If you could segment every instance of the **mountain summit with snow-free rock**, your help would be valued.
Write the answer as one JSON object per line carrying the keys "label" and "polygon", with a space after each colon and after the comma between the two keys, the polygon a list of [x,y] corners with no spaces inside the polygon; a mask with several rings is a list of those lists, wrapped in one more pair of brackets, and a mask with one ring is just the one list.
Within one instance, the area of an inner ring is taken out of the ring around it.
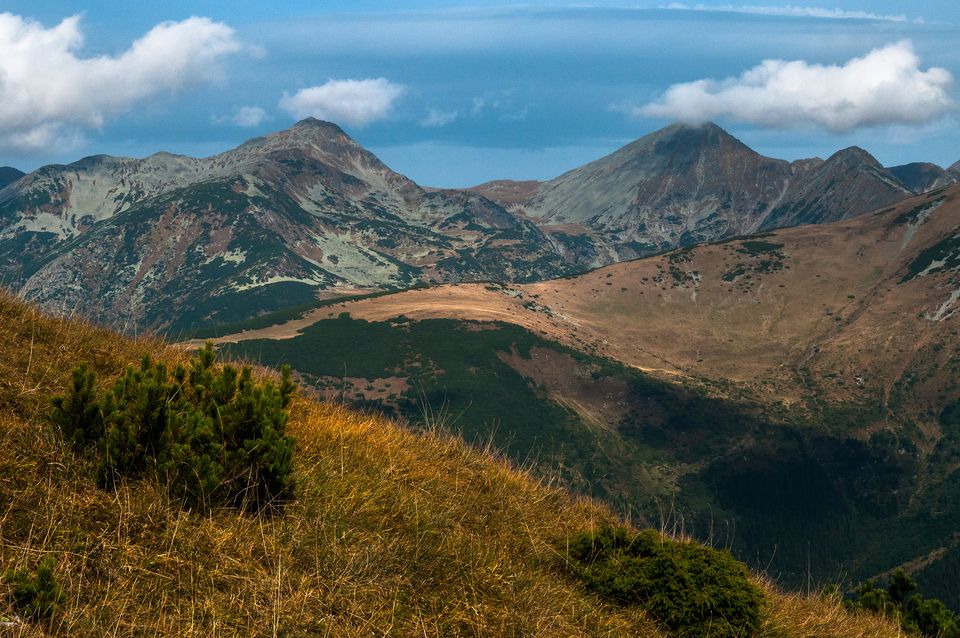
{"label": "mountain summit with snow-free rock", "polygon": [[715,125],[673,125],[642,138],[601,159],[546,182],[497,182],[466,190],[424,188],[391,169],[334,124],[308,118],[286,130],[253,139],[220,155],[199,159],[160,152],[144,159],[92,156],[67,165],[51,165],[18,177],[0,190],[0,277],[7,287],[53,311],[74,312],[114,326],[182,330],[199,324],[243,318],[325,297],[435,283],[486,280],[520,282],[547,279],[676,247],[779,227],[846,219],[910,197],[912,191],[864,150],[848,149],[828,158],[789,162],[763,157]]}

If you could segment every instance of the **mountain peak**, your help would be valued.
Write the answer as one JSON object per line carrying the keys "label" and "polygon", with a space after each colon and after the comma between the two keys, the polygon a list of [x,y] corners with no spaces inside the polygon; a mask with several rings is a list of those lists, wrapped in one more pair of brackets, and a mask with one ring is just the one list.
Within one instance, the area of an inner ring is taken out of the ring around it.
{"label": "mountain peak", "polygon": [[331,134],[339,134],[346,135],[342,128],[332,122],[316,118],[311,116],[303,119],[295,123],[290,129],[319,129]]}
{"label": "mountain peak", "polygon": [[677,122],[636,141],[640,145],[645,146],[652,142],[655,153],[663,155],[672,155],[680,152],[686,154],[723,146],[732,149],[753,151],[738,139],[713,122],[707,122],[700,124],[693,124]]}
{"label": "mountain peak", "polygon": [[312,156],[322,156],[329,160],[331,157],[344,158],[354,155],[364,155],[368,154],[360,145],[336,124],[315,118],[309,117],[299,121],[289,128],[247,141],[239,149],[257,154],[294,151],[302,152]]}
{"label": "mountain peak", "polygon": [[835,162],[842,163],[845,165],[850,166],[859,164],[882,168],[880,162],[871,154],[863,148],[856,146],[852,146],[838,151],[827,159],[828,163]]}
{"label": "mountain peak", "polygon": [[677,122],[669,125],[649,135],[648,137],[668,137],[676,135],[685,135],[706,138],[710,138],[733,137],[725,129],[710,121],[702,123],[695,123]]}
{"label": "mountain peak", "polygon": [[887,168],[898,180],[916,193],[924,193],[934,187],[944,176],[946,172],[943,168],[935,164],[927,162],[916,162]]}

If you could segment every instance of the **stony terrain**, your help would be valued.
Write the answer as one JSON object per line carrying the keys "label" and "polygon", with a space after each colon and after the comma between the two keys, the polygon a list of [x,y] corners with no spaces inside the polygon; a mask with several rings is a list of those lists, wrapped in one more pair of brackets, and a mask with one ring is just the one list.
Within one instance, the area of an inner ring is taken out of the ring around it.
{"label": "stony terrain", "polygon": [[[672,126],[644,137],[609,156],[545,183],[501,181],[461,191],[424,188],[390,169],[334,125],[309,118],[285,131],[255,139],[221,155],[199,159],[160,153],[141,160],[94,155],[66,166],[50,165],[25,176],[14,170],[0,193],[0,278],[7,287],[55,312],[80,314],[125,330],[148,329],[177,332],[208,323],[239,319],[325,297],[430,284],[472,281],[526,282],[544,280],[672,248],[778,227],[847,219],[910,196],[912,191],[862,149],[846,149],[825,160],[783,161],[762,157],[716,126]],[[929,169],[900,174],[918,190],[949,179],[950,170],[934,176]]]}
{"label": "stony terrain", "polygon": [[867,152],[855,147],[839,151],[826,160],[817,158],[792,162],[763,157],[713,123],[697,127],[677,124],[646,136],[605,157],[540,184],[495,182],[473,189],[527,215],[547,231],[564,253],[579,263],[597,266],[703,242],[775,228],[847,219],[901,200],[914,192]]}
{"label": "stony terrain", "polygon": [[200,160],[161,153],[142,160],[94,156],[68,166],[47,166],[0,193],[0,267],[6,282],[23,296],[60,312],[75,311],[115,326],[170,329],[240,314],[244,316],[313,299],[319,289],[335,294],[359,288],[400,288],[423,282],[491,279],[521,281],[557,275],[568,270],[534,225],[475,193],[426,191],[385,166],[334,125],[307,119],[287,131],[254,140],[222,155]]}

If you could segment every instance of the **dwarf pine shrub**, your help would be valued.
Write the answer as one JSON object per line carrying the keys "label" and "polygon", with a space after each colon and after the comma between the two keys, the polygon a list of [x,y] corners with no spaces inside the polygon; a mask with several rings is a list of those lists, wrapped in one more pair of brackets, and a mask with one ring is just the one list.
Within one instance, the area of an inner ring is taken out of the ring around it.
{"label": "dwarf pine shrub", "polygon": [[283,369],[280,384],[254,380],[250,367],[216,366],[216,353],[209,342],[187,365],[172,369],[145,356],[138,367],[130,366],[108,391],[98,396],[93,389],[93,374],[81,366],[74,370],[74,380],[66,396],[54,399],[52,418],[65,437],[80,448],[93,440],[99,453],[98,484],[107,488],[115,486],[118,480],[155,475],[166,483],[172,495],[189,507],[232,506],[253,511],[288,498],[292,493],[293,438],[286,436],[287,407],[295,389],[288,366]]}
{"label": "dwarf pine shrub", "polygon": [[917,583],[901,569],[897,569],[889,579],[885,587],[873,581],[868,581],[859,585],[851,598],[845,601],[848,608],[855,610],[866,610],[898,620],[906,631],[929,638],[960,638],[960,618],[941,601],[934,598],[926,598],[917,591]]}
{"label": "dwarf pine shrub", "polygon": [[55,561],[52,556],[47,556],[38,566],[36,572],[32,573],[25,569],[17,571],[8,571],[4,576],[4,580],[13,587],[11,592],[14,606],[19,614],[26,618],[34,620],[41,620],[49,618],[65,604],[66,596],[54,576]]}
{"label": "dwarf pine shrub", "polygon": [[582,532],[573,539],[569,550],[574,572],[588,590],[617,604],[640,606],[673,635],[682,638],[740,638],[754,636],[759,629],[764,598],[758,587],[750,582],[746,568],[729,553],[693,543],[669,540],[651,529],[637,533],[621,527],[605,527],[595,531]]}
{"label": "dwarf pine shrub", "polygon": [[73,370],[71,387],[67,396],[53,398],[53,419],[59,426],[64,437],[76,447],[82,448],[101,440],[103,436],[103,420],[100,415],[99,405],[94,389],[95,374],[82,364]]}

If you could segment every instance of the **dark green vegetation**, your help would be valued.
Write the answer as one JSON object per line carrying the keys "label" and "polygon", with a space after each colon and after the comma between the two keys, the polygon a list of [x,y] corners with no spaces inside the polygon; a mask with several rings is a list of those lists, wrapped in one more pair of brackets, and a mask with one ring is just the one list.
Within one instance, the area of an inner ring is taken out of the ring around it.
{"label": "dark green vegetation", "polygon": [[[271,312],[247,319],[229,323],[206,324],[188,333],[184,338],[197,339],[215,338],[247,330],[252,330],[264,328],[280,324],[300,317],[309,311],[345,302],[381,297],[396,293],[391,290],[377,292],[337,297],[324,300],[315,300],[301,304],[296,304]],[[427,287],[426,285],[416,285],[410,289],[417,289]]]}
{"label": "dark green vegetation", "polygon": [[751,256],[777,252],[784,247],[785,244],[754,239],[742,241],[737,251]]}
{"label": "dark green vegetation", "polygon": [[[785,244],[756,239],[739,241],[739,246],[735,247],[736,259],[735,264],[721,275],[723,282],[733,282],[740,280],[736,286],[743,292],[749,291],[752,286],[751,280],[756,276],[778,271],[789,267],[784,264],[787,257],[783,251]],[[729,251],[730,241],[720,243],[725,249]],[[756,237],[764,237],[767,235],[760,235]]]}
{"label": "dark green vegetation", "polygon": [[957,592],[957,583],[960,583],[960,545],[955,543],[943,556],[918,572],[916,577],[921,589],[929,595],[943,600],[948,606],[955,610],[960,610],[960,596]]}
{"label": "dark green vegetation", "polygon": [[[306,383],[357,406],[382,411],[416,423],[439,420],[477,446],[491,442],[517,462],[531,464],[548,476],[559,476],[575,490],[601,498],[621,511],[653,524],[678,524],[694,537],[729,546],[737,556],[788,585],[866,578],[942,546],[960,525],[960,476],[938,476],[926,492],[918,487],[919,468],[913,451],[921,435],[917,428],[876,405],[830,405],[813,397],[804,409],[763,412],[753,404],[706,396],[700,388],[661,381],[618,363],[571,350],[512,325],[443,320],[368,322],[344,316],[315,323],[296,339],[247,341],[225,347],[231,354],[271,365],[290,364]],[[888,423],[867,440],[858,434],[865,426]],[[557,386],[550,376],[558,367],[569,385]],[[598,419],[614,426],[598,426],[590,411],[608,409]]]}
{"label": "dark green vegetation", "polygon": [[25,569],[5,573],[4,579],[11,588],[11,595],[15,609],[25,618],[33,620],[43,620],[49,618],[59,610],[66,602],[66,595],[54,576],[55,560],[52,556],[48,556],[42,560],[33,573]]}
{"label": "dark green vegetation", "polygon": [[[362,391],[343,397],[355,405],[420,422],[425,412],[444,419],[444,424],[478,445],[490,441],[513,457],[525,461],[534,460],[553,467],[573,465],[579,470],[566,478],[582,482],[582,487],[602,496],[613,497],[602,478],[591,470],[597,462],[623,464],[630,462],[614,445],[616,438],[586,430],[572,412],[549,400],[526,382],[522,376],[499,357],[514,352],[530,357],[530,348],[547,344],[523,329],[510,325],[482,326],[447,320],[419,322],[400,320],[389,323],[372,323],[344,316],[320,322],[306,329],[302,337],[278,341],[261,340],[224,345],[225,353],[255,359],[267,365],[291,365],[308,383],[321,388],[342,389],[342,377],[373,379],[406,377],[408,389],[389,392],[384,401],[369,402]],[[611,457],[595,458],[609,444]],[[624,465],[624,471],[636,471]]]}
{"label": "dark green vegetation", "polygon": [[916,582],[901,570],[897,569],[884,586],[873,581],[868,581],[860,585],[847,603],[851,609],[868,611],[882,614],[899,621],[904,630],[930,638],[960,638],[960,619],[939,600],[934,598],[926,598],[918,592]]}
{"label": "dark green vegetation", "polygon": [[191,360],[189,369],[179,365],[169,373],[165,365],[144,357],[139,368],[128,367],[124,375],[102,394],[95,391],[95,374],[82,365],[74,369],[68,394],[54,398],[51,418],[66,440],[81,452],[92,449],[99,458],[98,484],[113,489],[120,480],[156,476],[167,485],[171,495],[193,509],[225,504],[247,510],[258,510],[290,497],[293,488],[291,476],[294,441],[283,434],[288,416],[285,409],[295,388],[285,368],[279,387],[271,382],[255,382],[250,368],[214,367],[216,356],[210,343]]}
{"label": "dark green vegetation", "polygon": [[695,543],[669,540],[652,530],[636,532],[620,527],[604,527],[595,532],[584,532],[571,540],[569,553],[573,572],[589,591],[620,605],[639,605],[677,638],[742,638],[754,636],[760,628],[764,598],[760,590],[750,581],[746,567],[726,551],[715,550]]}

